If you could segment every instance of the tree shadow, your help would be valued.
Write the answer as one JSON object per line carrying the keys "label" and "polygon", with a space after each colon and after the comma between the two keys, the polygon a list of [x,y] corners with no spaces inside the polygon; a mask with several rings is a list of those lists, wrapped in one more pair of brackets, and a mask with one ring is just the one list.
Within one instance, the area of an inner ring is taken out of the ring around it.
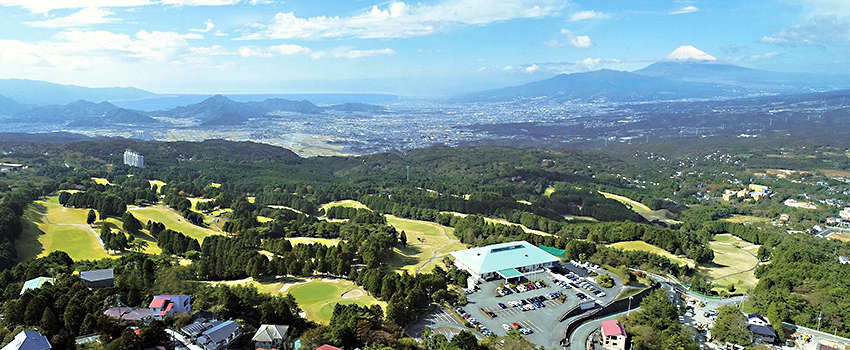
{"label": "tree shadow", "polygon": [[702,267],[709,268],[718,268],[716,269],[728,267],[727,265],[720,264],[713,262],[707,262],[709,263],[705,263],[701,264]]}

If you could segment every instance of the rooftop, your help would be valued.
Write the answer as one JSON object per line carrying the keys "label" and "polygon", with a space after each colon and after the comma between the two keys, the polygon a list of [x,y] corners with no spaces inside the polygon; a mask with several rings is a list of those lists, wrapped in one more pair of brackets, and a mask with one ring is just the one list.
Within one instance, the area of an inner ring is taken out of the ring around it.
{"label": "rooftop", "polygon": [[480,274],[513,269],[517,267],[554,262],[560,261],[558,258],[535,246],[525,241],[515,241],[511,242],[498,244],[451,252],[450,254],[457,259]]}
{"label": "rooftop", "polygon": [[97,281],[110,279],[114,278],[114,269],[103,269],[99,270],[85,271],[80,273],[81,279],[88,281]]}
{"label": "rooftop", "polygon": [[42,350],[51,349],[52,347],[44,336],[37,332],[29,331],[22,331],[16,335],[12,341],[1,349],[0,350]]}
{"label": "rooftop", "polygon": [[622,324],[615,320],[611,320],[607,321],[603,321],[601,324],[603,336],[620,335],[625,336],[626,334],[625,330]]}
{"label": "rooftop", "polygon": [[20,294],[23,295],[26,290],[41,288],[45,283],[55,284],[55,279],[48,277],[38,277],[33,279],[26,281],[23,286]]}
{"label": "rooftop", "polygon": [[276,325],[262,324],[255,334],[252,339],[252,341],[260,341],[271,342],[280,339],[280,340],[285,339],[289,329],[289,326],[283,325]]}

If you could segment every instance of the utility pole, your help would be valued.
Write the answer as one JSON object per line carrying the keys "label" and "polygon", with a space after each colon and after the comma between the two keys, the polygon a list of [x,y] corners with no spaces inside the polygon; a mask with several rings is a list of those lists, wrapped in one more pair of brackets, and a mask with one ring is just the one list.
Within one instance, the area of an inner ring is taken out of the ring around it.
{"label": "utility pole", "polygon": [[630,313],[630,308],[631,302],[633,298],[632,296],[629,296],[628,300],[629,300],[628,306],[627,317]]}
{"label": "utility pole", "polygon": [[410,180],[409,172],[410,166],[410,165],[406,165],[406,178],[409,183]]}
{"label": "utility pole", "polygon": [[818,319],[817,331],[819,331],[819,330],[821,323],[822,314],[823,313],[819,312]]}

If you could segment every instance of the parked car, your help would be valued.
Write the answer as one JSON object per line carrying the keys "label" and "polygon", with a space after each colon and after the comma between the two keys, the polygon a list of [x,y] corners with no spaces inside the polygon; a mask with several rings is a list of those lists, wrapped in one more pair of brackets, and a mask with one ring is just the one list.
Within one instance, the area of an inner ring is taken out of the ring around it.
{"label": "parked car", "polygon": [[508,307],[505,304],[500,302],[499,304],[498,302],[498,306],[503,309],[505,309]]}

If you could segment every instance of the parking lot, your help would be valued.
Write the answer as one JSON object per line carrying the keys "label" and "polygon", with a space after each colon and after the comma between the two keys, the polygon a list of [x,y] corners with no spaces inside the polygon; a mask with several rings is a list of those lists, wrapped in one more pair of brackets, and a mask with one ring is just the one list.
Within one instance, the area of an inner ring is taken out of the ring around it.
{"label": "parking lot", "polygon": [[[470,303],[462,307],[465,312],[492,332],[499,336],[507,334],[506,325],[508,330],[516,324],[520,328],[527,328],[531,333],[525,335],[526,339],[536,344],[550,348],[559,347],[567,322],[559,322],[562,315],[571,308],[580,303],[595,299],[598,304],[603,305],[615,298],[621,288],[620,284],[612,288],[603,288],[596,284],[582,281],[584,285],[603,292],[605,297],[598,297],[585,288],[571,283],[564,283],[568,288],[559,285],[549,273],[540,273],[535,275],[544,284],[543,288],[533,287],[535,289],[522,292],[518,291],[504,296],[498,296],[497,289],[504,281],[491,281],[479,285],[479,290],[467,296]],[[554,295],[561,295],[565,297],[562,302]],[[511,304],[522,303],[523,299],[525,305],[511,306]],[[584,299],[577,297],[579,293],[583,295]],[[537,303],[537,307],[528,307]],[[543,301],[530,300],[536,298]],[[523,306],[528,310],[523,312]],[[496,317],[490,317],[490,312]]]}

